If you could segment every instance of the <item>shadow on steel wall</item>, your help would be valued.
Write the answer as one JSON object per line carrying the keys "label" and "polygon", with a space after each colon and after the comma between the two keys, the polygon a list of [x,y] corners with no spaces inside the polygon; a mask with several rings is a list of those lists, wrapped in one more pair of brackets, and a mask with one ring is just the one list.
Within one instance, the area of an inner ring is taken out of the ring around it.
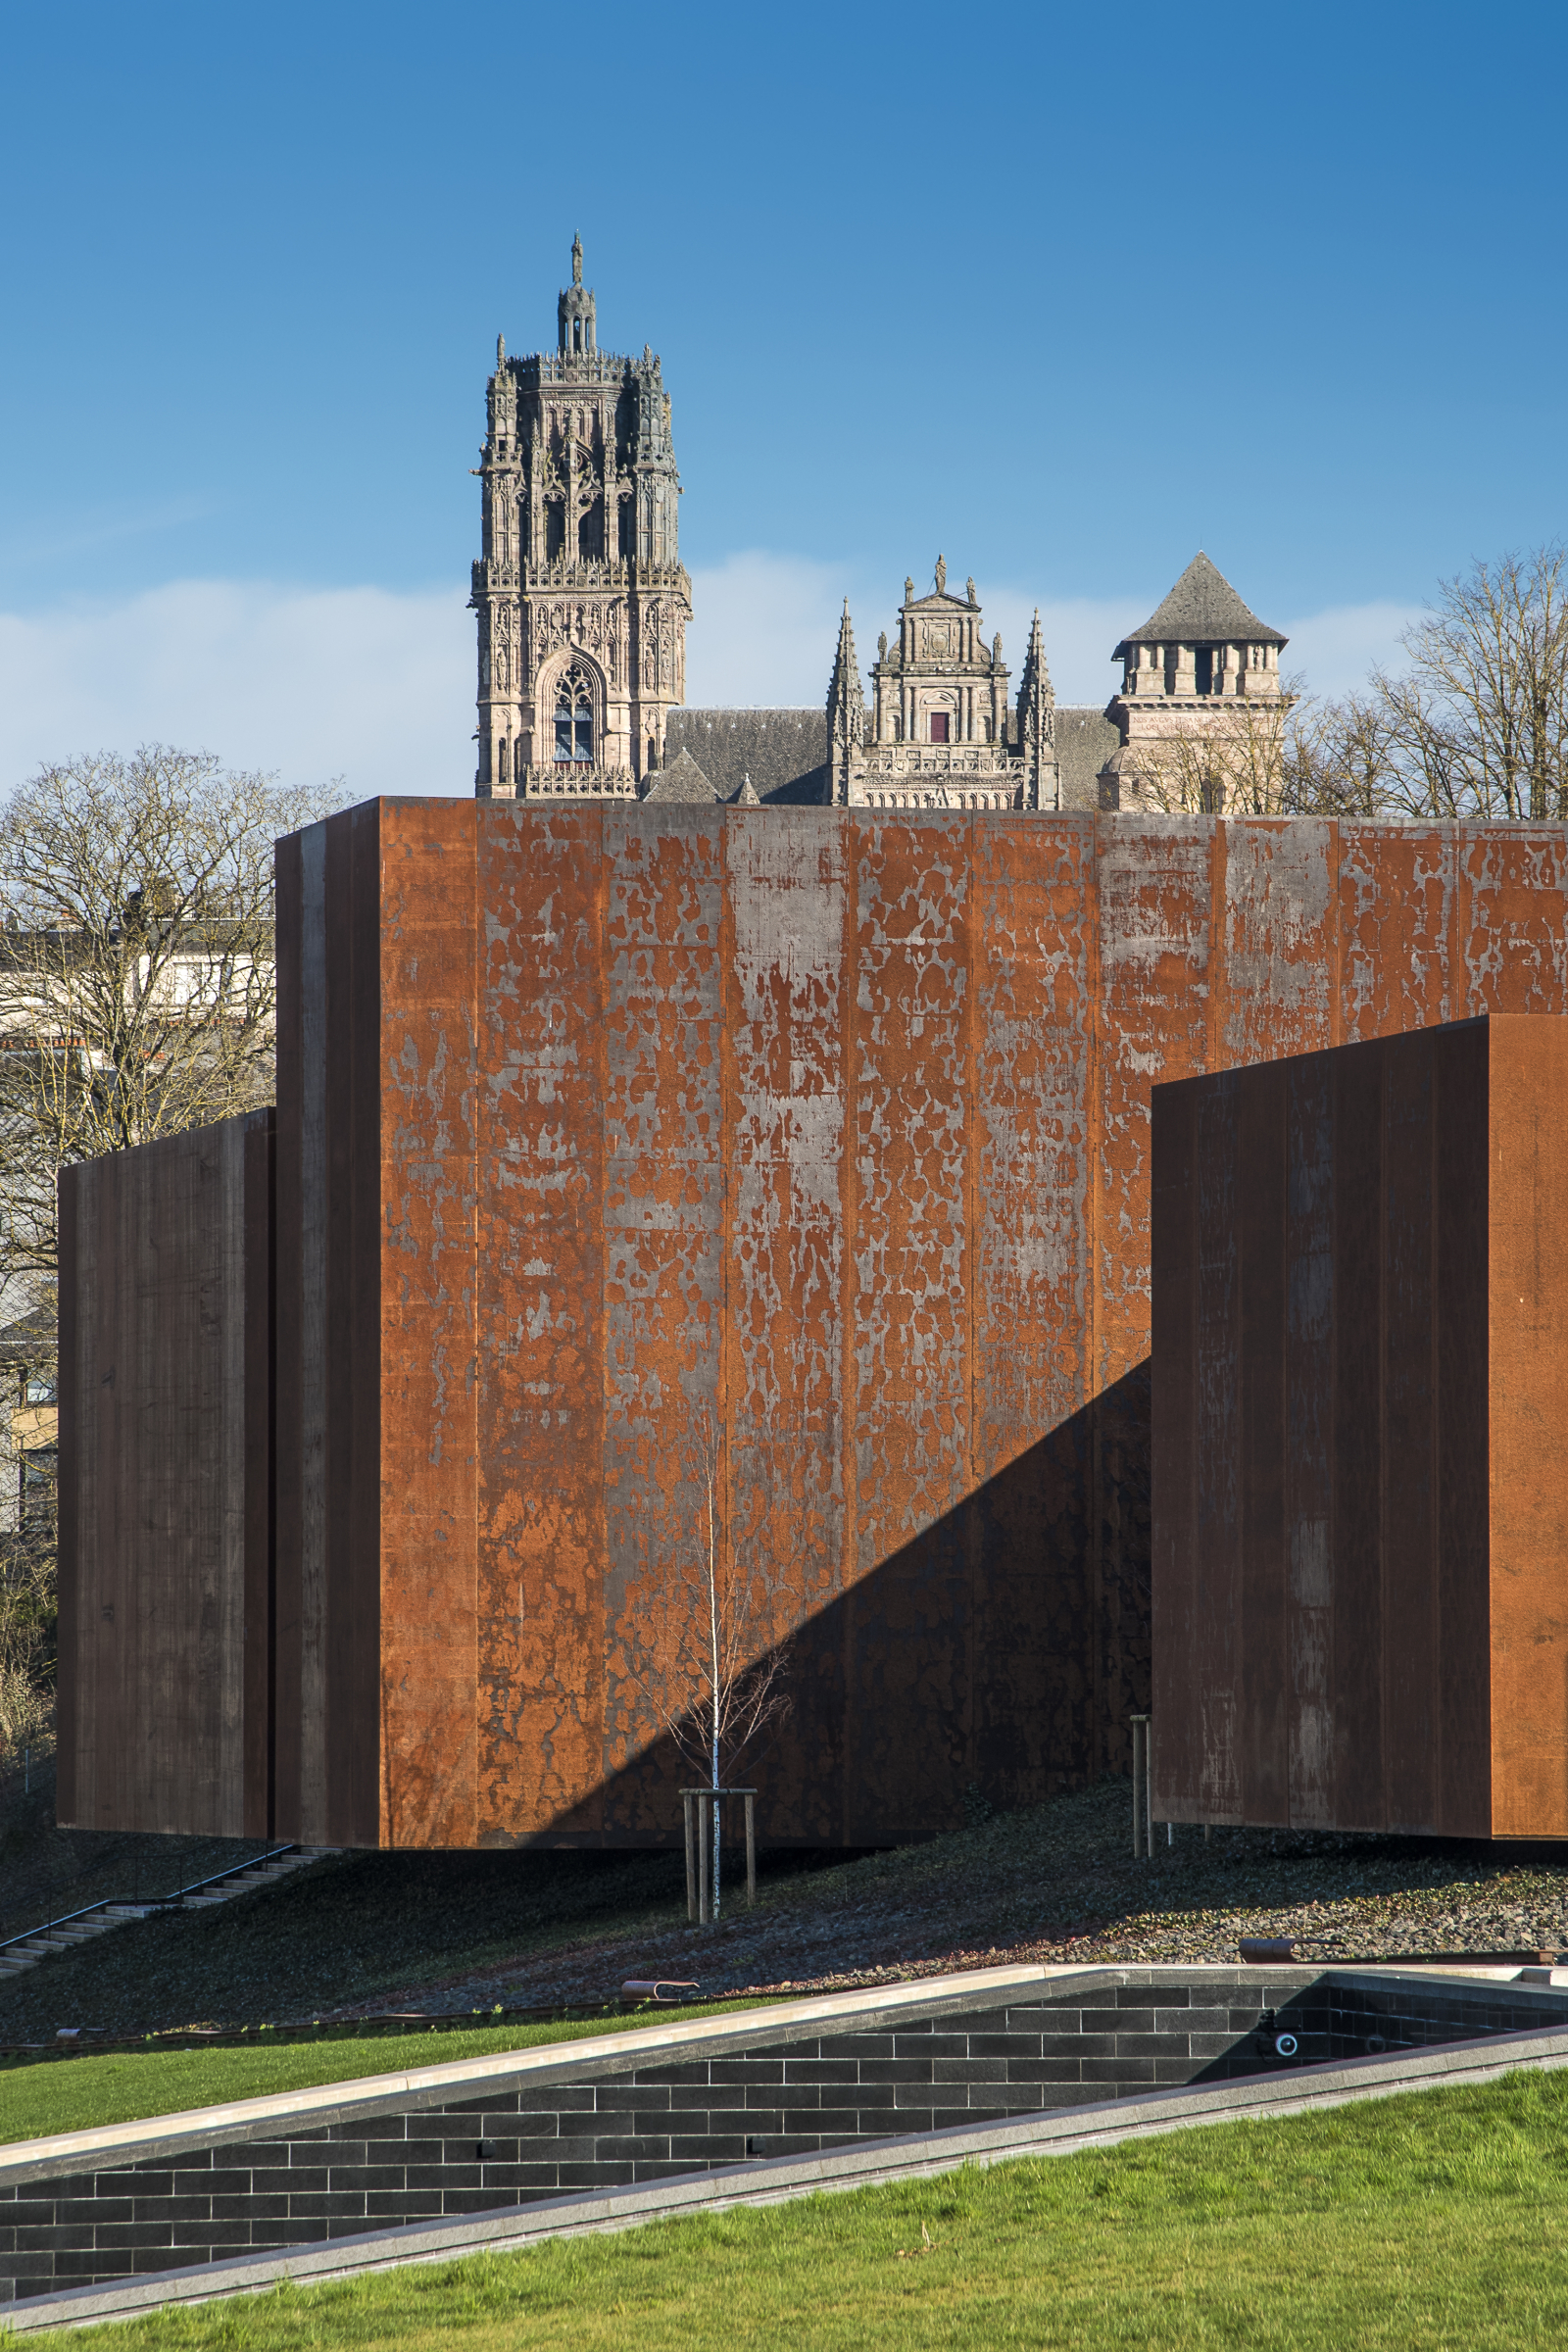
{"label": "shadow on steel wall", "polygon": [[[768,1844],[874,1846],[907,1841],[958,1828],[987,1807],[1001,1812],[1130,1768],[1129,1715],[1150,1706],[1151,1361],[1147,1358],[805,1623],[790,1642],[785,1668],[792,1711],[741,1772],[759,1788],[758,1836]],[[653,1743],[538,1838],[482,1833],[482,1845],[679,1842],[680,1786],[693,1778],[668,1736]]]}

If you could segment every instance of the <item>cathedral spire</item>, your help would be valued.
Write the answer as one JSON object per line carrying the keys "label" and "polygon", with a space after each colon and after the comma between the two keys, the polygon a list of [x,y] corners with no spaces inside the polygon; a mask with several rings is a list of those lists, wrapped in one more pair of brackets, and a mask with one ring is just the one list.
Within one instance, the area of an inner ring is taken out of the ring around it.
{"label": "cathedral spire", "polygon": [[1017,738],[1025,762],[1025,806],[1038,810],[1059,808],[1059,777],[1054,745],[1054,695],[1046,655],[1038,607],[1034,613],[1025,659],[1020,675],[1017,710]]}
{"label": "cathedral spire", "polygon": [[851,760],[863,739],[863,693],[848,602],[846,597],[827,702],[827,717],[830,798],[835,805],[848,804]]}

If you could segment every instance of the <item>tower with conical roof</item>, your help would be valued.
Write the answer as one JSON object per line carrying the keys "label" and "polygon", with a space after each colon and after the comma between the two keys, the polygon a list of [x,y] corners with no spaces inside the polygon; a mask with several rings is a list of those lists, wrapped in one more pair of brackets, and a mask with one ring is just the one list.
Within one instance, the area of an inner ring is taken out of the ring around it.
{"label": "tower with conical roof", "polygon": [[477,793],[482,797],[635,797],[643,780],[662,762],[667,710],[685,700],[685,629],[691,615],[691,587],[678,554],[678,474],[673,454],[670,405],[658,357],[645,345],[641,360],[600,351],[594,290],[584,284],[582,246],[573,241],[571,285],[559,293],[557,353],[509,358],[501,341],[487,392],[487,437],[481,453],[482,554],[472,566],[471,605],[477,615]]}
{"label": "tower with conical roof", "polygon": [[1279,697],[1279,655],[1288,640],[1251,612],[1206,555],[1200,551],[1152,615],[1116,645],[1112,658],[1125,664],[1119,698],[1124,742],[1146,731],[1138,720],[1157,710],[1166,723],[1177,709],[1199,717],[1227,701]]}
{"label": "tower with conical roof", "polygon": [[1288,639],[1252,612],[1204,552],[1200,551],[1151,617],[1117,643],[1112,657],[1123,663],[1123,683],[1104,712],[1120,730],[1120,747],[1099,771],[1102,808],[1194,808],[1212,813],[1245,807],[1262,814],[1277,807],[1282,727],[1292,698],[1282,692],[1278,658]]}

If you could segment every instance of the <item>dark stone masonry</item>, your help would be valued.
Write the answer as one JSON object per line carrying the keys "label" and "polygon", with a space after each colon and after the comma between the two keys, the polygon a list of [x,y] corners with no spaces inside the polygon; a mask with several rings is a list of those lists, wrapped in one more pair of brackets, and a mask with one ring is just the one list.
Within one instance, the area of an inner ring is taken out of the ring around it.
{"label": "dark stone masonry", "polygon": [[28,2156],[24,2143],[0,2157],[0,2301],[397,2227],[842,2145],[1147,2094],[1152,2088],[1257,2076],[1336,2059],[1568,2024],[1568,1994],[1504,1985],[1447,1990],[1436,1984],[1345,1972],[1220,1970],[1198,1981],[1174,1969],[1101,1972],[1054,1995],[1014,1986],[847,2016],[833,2028],[758,2026],[685,2043],[672,2062],[636,2052],[587,2063],[568,2046],[544,2065],[498,2062],[494,2074],[453,2100],[449,2086],[351,2096],[306,2110],[295,2127],[270,2119],[182,2135],[109,2166],[88,2146],[74,2162]]}

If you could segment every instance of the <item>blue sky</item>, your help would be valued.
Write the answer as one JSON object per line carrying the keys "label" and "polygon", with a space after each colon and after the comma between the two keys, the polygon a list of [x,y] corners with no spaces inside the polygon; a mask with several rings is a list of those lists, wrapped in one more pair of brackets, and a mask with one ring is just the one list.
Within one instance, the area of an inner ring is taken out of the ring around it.
{"label": "blue sky", "polygon": [[824,691],[837,600],[850,594],[863,655],[941,546],[1016,651],[1038,601],[1062,699],[1103,699],[1115,631],[1141,619],[1201,544],[1325,688],[1359,676],[1446,572],[1564,528],[1563,15],[1541,8],[1293,7],[1232,12],[921,7],[487,9],[86,5],[5,8],[0,447],[0,788],[40,758],[153,734],[300,776],[344,771],[353,790],[470,789],[471,665],[466,572],[477,540],[475,460],[493,346],[548,347],[573,229],[582,230],[606,346],[662,353],[684,483],[681,547],[697,582],[693,700],[805,701]]}

